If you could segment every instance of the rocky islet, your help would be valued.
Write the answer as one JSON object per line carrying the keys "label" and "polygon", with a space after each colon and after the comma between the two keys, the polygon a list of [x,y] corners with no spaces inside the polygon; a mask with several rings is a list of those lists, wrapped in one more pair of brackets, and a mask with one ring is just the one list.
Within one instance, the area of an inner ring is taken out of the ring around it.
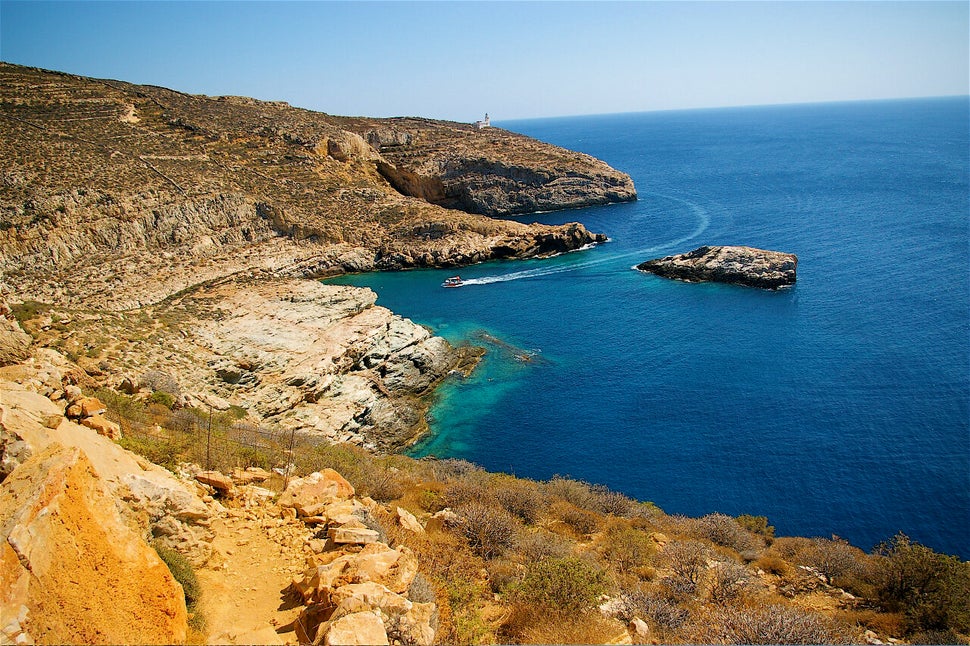
{"label": "rocky islet", "polygon": [[743,246],[703,246],[689,252],[647,261],[637,265],[636,269],[669,278],[690,282],[720,282],[772,290],[789,287],[795,284],[798,259],[794,254],[759,249]]}

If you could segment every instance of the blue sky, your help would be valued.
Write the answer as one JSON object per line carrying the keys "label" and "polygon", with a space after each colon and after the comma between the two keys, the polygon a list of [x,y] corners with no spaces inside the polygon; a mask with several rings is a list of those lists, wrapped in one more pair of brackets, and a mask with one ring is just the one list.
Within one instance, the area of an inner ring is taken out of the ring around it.
{"label": "blue sky", "polygon": [[0,58],[5,61],[91,76],[166,86],[190,93],[247,95],[342,115],[396,116],[415,115],[472,122],[488,110],[494,119],[505,119],[705,107],[970,94],[970,2],[962,2],[133,2],[19,2],[0,0]]}

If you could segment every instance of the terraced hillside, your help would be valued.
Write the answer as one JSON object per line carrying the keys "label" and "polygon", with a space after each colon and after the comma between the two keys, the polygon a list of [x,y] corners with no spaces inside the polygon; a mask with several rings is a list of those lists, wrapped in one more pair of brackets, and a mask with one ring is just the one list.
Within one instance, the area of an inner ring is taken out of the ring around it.
{"label": "terraced hillside", "polygon": [[7,287],[19,299],[124,309],[154,302],[200,282],[255,268],[284,275],[317,276],[339,271],[461,265],[493,258],[538,256],[572,249],[599,239],[579,225],[550,227],[495,220],[459,210],[498,214],[636,199],[631,179],[597,160],[494,128],[480,131],[469,125],[411,119],[382,120],[338,118],[277,103],[244,98],[192,96],[171,90],[0,64],[0,153],[5,161],[0,172],[0,264]]}

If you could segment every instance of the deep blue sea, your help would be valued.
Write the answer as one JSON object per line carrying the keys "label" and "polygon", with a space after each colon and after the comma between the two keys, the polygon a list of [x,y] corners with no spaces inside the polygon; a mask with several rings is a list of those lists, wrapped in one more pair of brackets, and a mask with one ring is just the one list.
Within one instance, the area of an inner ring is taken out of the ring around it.
{"label": "deep blue sea", "polygon": [[[901,531],[937,550],[970,558],[970,192],[970,101],[958,98],[679,111],[504,122],[498,126],[601,158],[632,176],[640,193],[638,202],[529,216],[520,220],[553,223],[577,221],[611,238],[608,244],[546,260],[488,263],[460,270],[469,286],[445,290],[439,284],[455,271],[416,271],[342,277],[338,282],[372,287],[385,307],[428,326],[455,343],[470,342],[487,347],[486,359],[469,380],[447,382],[431,412],[433,435],[413,453],[465,458],[493,470],[541,480],[559,474],[606,485],[675,514],[765,514],[780,535],[839,536],[866,550]],[[777,292],[710,284],[685,284],[634,271],[633,264],[706,244],[739,244],[798,254],[798,286]]]}

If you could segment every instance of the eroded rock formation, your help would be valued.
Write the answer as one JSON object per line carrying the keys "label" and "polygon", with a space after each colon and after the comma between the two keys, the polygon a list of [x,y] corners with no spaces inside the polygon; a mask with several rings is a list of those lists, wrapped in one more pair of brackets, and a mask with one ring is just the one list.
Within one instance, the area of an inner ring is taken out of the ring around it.
{"label": "eroded rock formation", "polygon": [[722,282],[766,289],[778,289],[794,285],[796,280],[797,257],[793,254],[764,250],[742,246],[704,246],[687,253],[648,261],[637,265],[637,269],[670,278],[691,282]]}

